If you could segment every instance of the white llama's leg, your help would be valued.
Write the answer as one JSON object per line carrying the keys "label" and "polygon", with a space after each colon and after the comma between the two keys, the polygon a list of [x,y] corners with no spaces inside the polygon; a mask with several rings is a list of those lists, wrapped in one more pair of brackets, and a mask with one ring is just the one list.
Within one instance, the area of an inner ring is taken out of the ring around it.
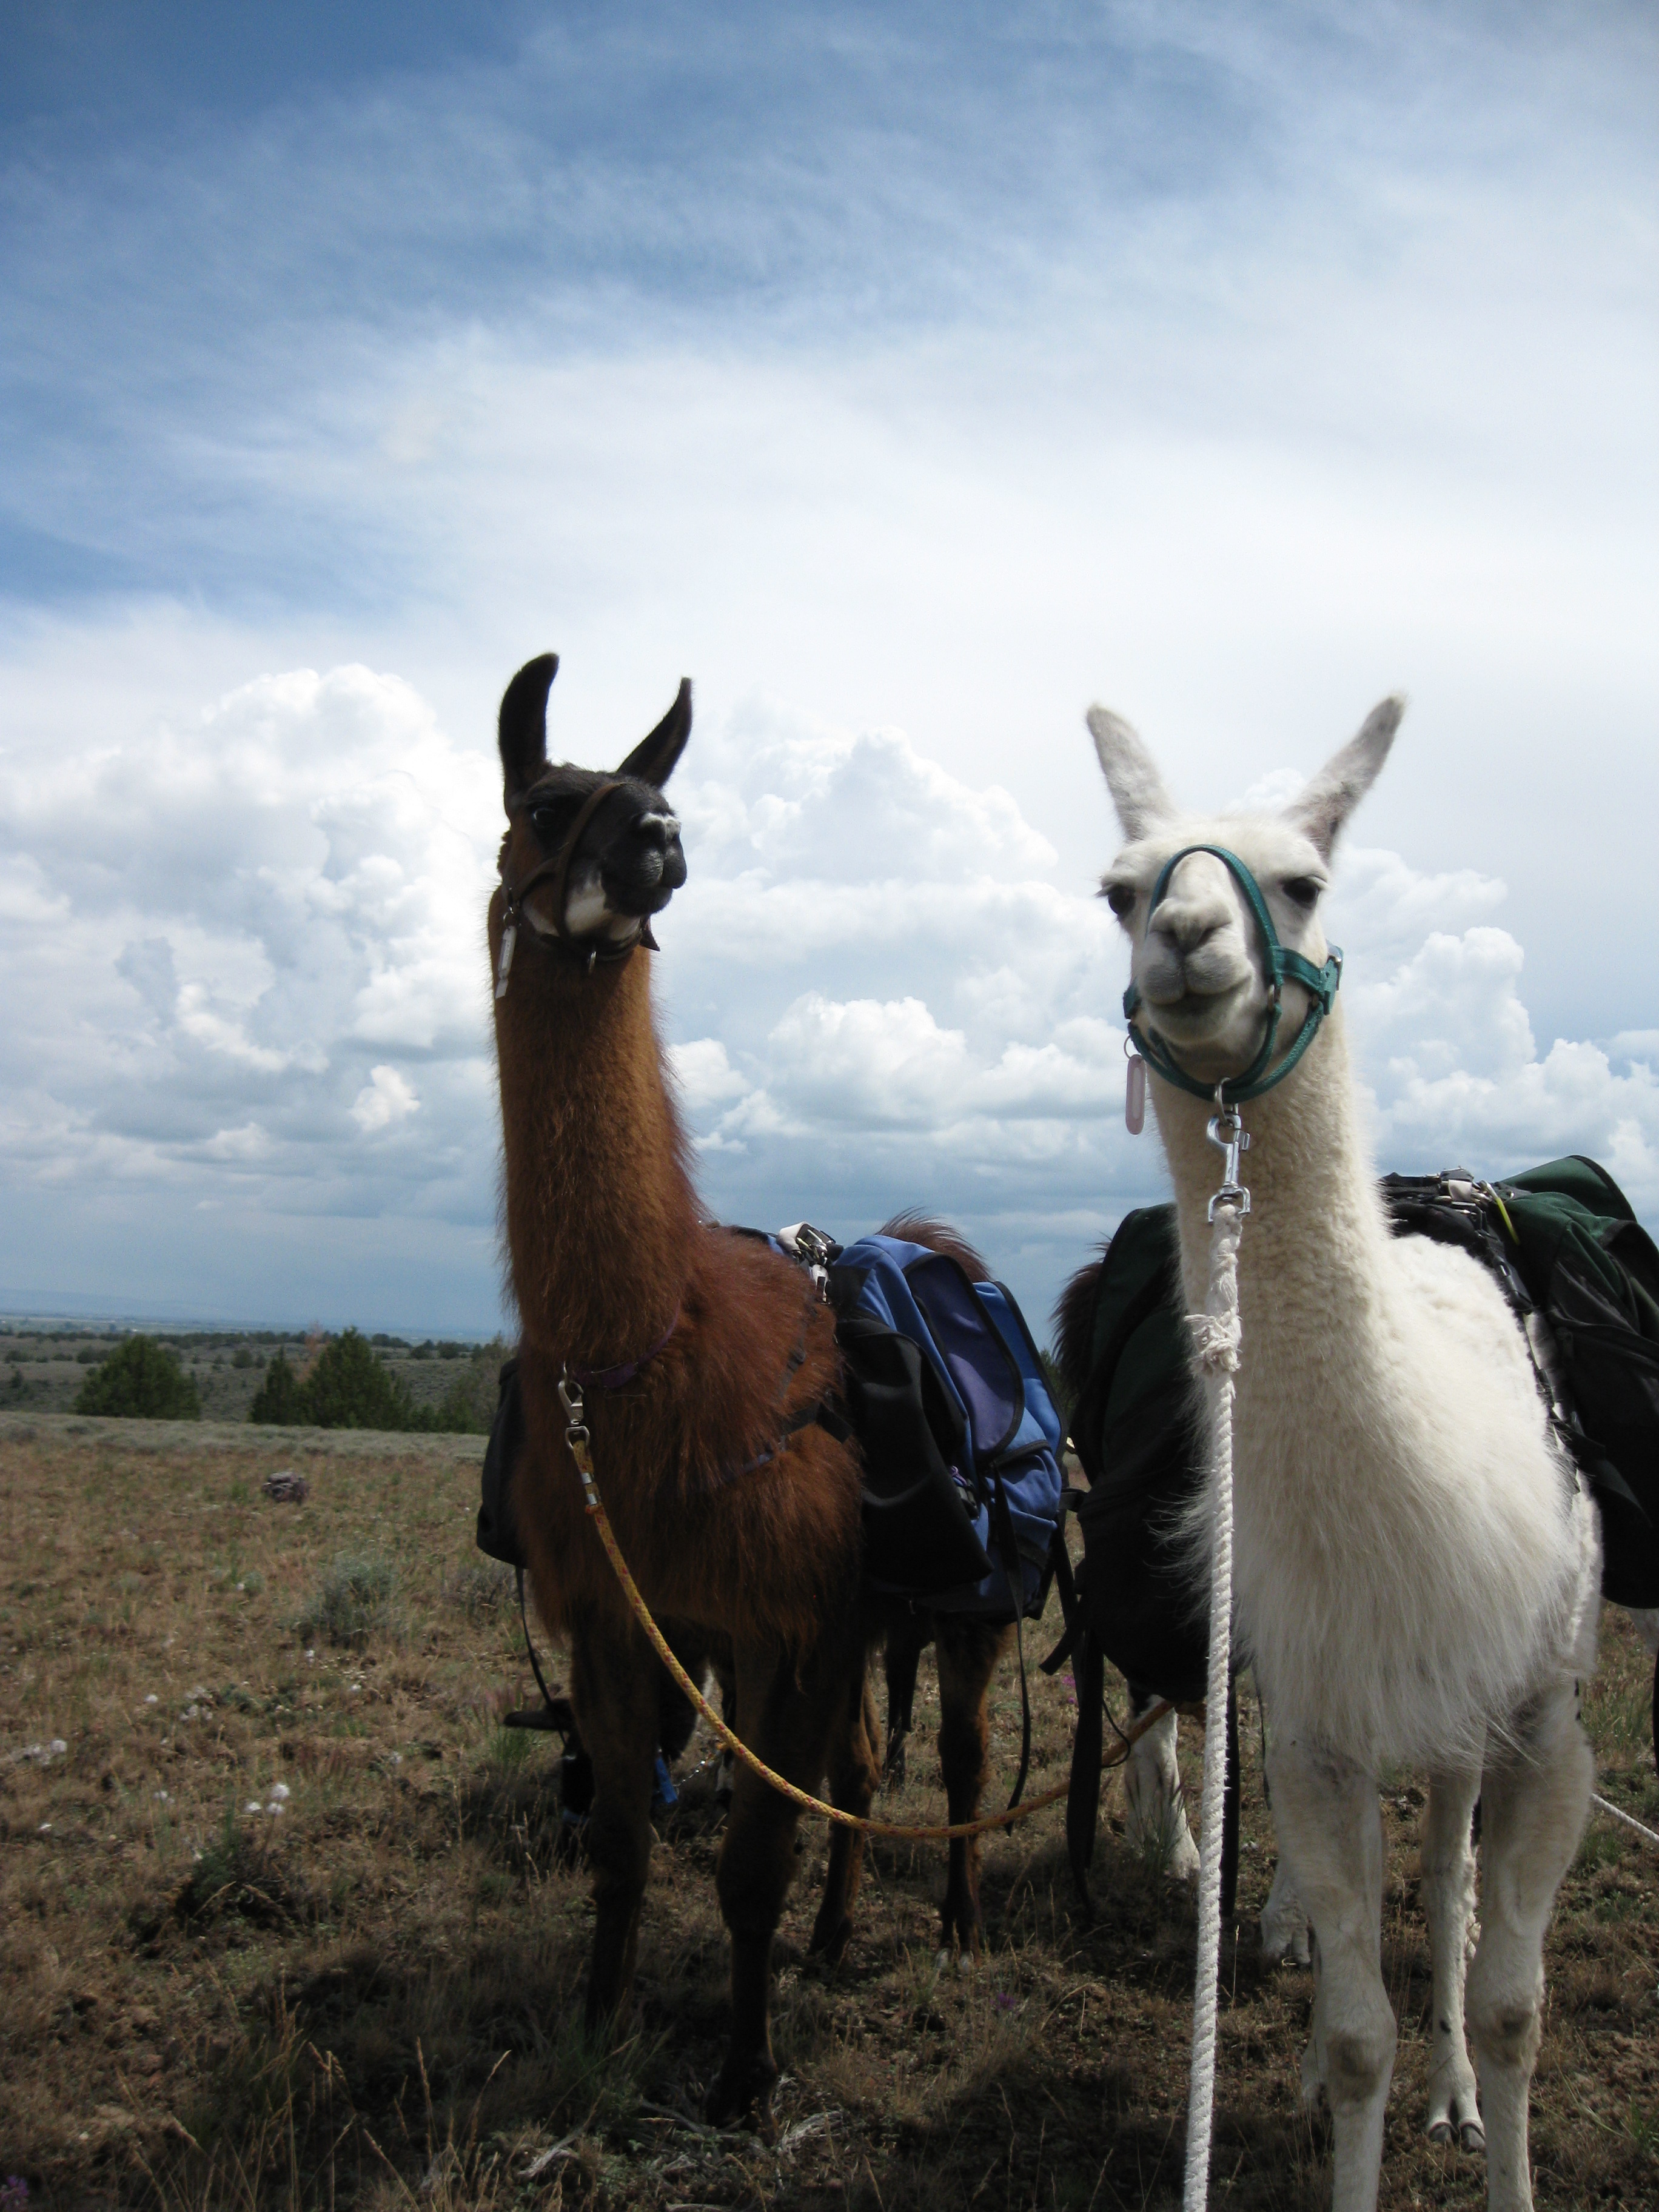
{"label": "white llama's leg", "polygon": [[1528,2090],[1540,2038],[1543,1991],[1542,1943],[1557,1888],[1573,1858],[1584,1825],[1594,1776],[1593,1757],[1577,1718],[1577,1686],[1565,1682],[1543,1695],[1515,1728],[1520,1747],[1490,1755],[1482,1778],[1481,1936],[1468,1979],[1468,2013],[1480,2080],[1488,2154],[1490,2212],[1528,2212],[1532,2204],[1528,2150]]}
{"label": "white llama's leg", "polygon": [[1261,1917],[1261,1956],[1266,1963],[1278,1963],[1287,1959],[1303,1966],[1310,1964],[1309,1922],[1297,1893],[1287,1862],[1280,1850],[1271,1889]]}
{"label": "white llama's leg", "polygon": [[1304,1752],[1294,1743],[1273,1747],[1268,1756],[1273,1807],[1281,1852],[1313,1929],[1316,1987],[1310,2045],[1302,2067],[1304,2099],[1322,2087],[1331,2110],[1334,2136],[1334,2212],[1374,2212],[1379,2183],[1384,2111],[1395,2052],[1395,2025],[1380,1972],[1380,1936],[1385,1841],[1374,1778],[1347,1761]]}
{"label": "white llama's leg", "polygon": [[[1200,1862],[1188,1820],[1176,1754],[1178,1716],[1173,1710],[1134,1742],[1125,1767],[1126,1838],[1132,1847],[1157,1856],[1165,1874],[1184,1881],[1196,1877]],[[1148,1710],[1157,1700],[1151,1695],[1135,1700],[1135,1717]]]}
{"label": "white llama's leg", "polygon": [[[1261,1957],[1264,1963],[1277,1964],[1287,1960],[1304,1966],[1310,1965],[1309,1919],[1297,1896],[1285,1853],[1279,1849],[1268,1898],[1261,1916]],[[1268,1764],[1267,1719],[1264,1709],[1261,1715],[1264,1771]]]}
{"label": "white llama's leg", "polygon": [[1433,1979],[1433,1996],[1428,2136],[1433,2142],[1458,2143],[1468,2152],[1482,2148],[1485,2140],[1477,2106],[1475,2077],[1467,2049],[1464,2021],[1464,1994],[1468,1932],[1474,1909],[1475,1864],[1470,1834],[1473,1808],[1480,1787],[1477,1771],[1431,1773],[1420,1847],[1421,1892],[1429,1929]]}

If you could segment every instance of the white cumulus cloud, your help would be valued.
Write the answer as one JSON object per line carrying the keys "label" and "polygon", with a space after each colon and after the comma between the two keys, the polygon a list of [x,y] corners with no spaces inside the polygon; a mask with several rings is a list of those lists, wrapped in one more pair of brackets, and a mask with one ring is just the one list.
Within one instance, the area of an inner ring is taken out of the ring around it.
{"label": "white cumulus cloud", "polygon": [[359,1093],[351,1109],[352,1116],[365,1133],[371,1133],[384,1129],[418,1110],[420,1102],[410,1082],[392,1066],[383,1065],[373,1068],[370,1083]]}
{"label": "white cumulus cloud", "polygon": [[[125,1224],[134,1254],[198,1235],[192,1266],[258,1275],[260,1254],[377,1245],[389,1271],[444,1263],[480,1281],[493,1265],[498,1132],[482,925],[501,816],[495,763],[447,736],[428,703],[398,678],[349,667],[264,677],[229,693],[197,720],[64,752],[15,748],[0,764],[0,940],[12,986],[0,1155],[16,1225],[7,1273],[50,1222],[67,1249],[107,1253],[110,1220]],[[891,728],[858,735],[754,701],[698,730],[671,792],[684,823],[690,881],[659,921],[653,970],[670,1064],[699,1147],[703,1200],[721,1218],[766,1224],[805,1217],[844,1236],[918,1203],[959,1221],[1042,1320],[1062,1278],[1128,1206],[1163,1194],[1159,1151],[1123,1129],[1125,948],[1091,880],[1061,861],[1005,790],[951,774]],[[1462,1164],[1496,1174],[1569,1150],[1601,1157],[1650,1215],[1659,1210],[1659,1031],[1540,1040],[1526,1001],[1524,949],[1504,923],[1505,884],[1475,870],[1419,868],[1401,853],[1358,846],[1339,857],[1328,927],[1348,953],[1343,998],[1383,1168]],[[1291,771],[1267,771],[1261,792],[1293,789]]]}

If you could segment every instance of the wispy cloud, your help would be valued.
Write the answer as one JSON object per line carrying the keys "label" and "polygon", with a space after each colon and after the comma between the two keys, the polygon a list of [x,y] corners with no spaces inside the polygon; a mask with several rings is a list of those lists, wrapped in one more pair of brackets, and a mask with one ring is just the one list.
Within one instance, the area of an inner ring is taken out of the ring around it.
{"label": "wispy cloud", "polygon": [[555,746],[615,758],[692,673],[700,722],[682,775],[693,872],[661,968],[712,1195],[727,1213],[788,1218],[816,1202],[848,1227],[917,1196],[974,1218],[1036,1286],[1157,1174],[1113,1127],[1115,975],[1091,880],[1112,839],[1079,715],[1101,693],[1135,716],[1194,800],[1310,769],[1387,687],[1409,686],[1413,715],[1344,878],[1354,1006],[1388,1142],[1429,1153],[1583,1124],[1648,1191],[1644,1059],[1581,1041],[1654,1030],[1654,653],[1651,13],[1439,5],[500,9],[399,10],[396,33],[297,5],[253,35],[227,26],[25,29],[0,94],[0,274],[10,303],[0,378],[1,924],[17,993],[0,1140],[13,1200],[0,1281],[54,1249],[57,1280],[212,1282],[239,1308],[404,1295],[416,1273],[434,1322],[493,1300],[493,1123],[477,928],[496,816],[489,713],[507,673],[544,643],[562,649]]}

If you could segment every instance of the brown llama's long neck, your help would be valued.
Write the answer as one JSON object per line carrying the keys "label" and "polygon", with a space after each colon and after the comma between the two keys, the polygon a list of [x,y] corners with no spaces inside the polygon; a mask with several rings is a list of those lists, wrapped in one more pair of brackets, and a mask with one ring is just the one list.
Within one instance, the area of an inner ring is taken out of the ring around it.
{"label": "brown llama's long neck", "polygon": [[[665,1085],[653,1016],[647,953],[584,974],[574,963],[521,938],[507,995],[495,1006],[505,1155],[505,1216],[513,1283],[526,1338],[549,1356],[592,1367],[622,1362],[649,1348],[670,1325],[686,1284],[698,1216],[685,1158],[686,1139]],[[498,917],[492,912],[492,949],[498,939]]]}

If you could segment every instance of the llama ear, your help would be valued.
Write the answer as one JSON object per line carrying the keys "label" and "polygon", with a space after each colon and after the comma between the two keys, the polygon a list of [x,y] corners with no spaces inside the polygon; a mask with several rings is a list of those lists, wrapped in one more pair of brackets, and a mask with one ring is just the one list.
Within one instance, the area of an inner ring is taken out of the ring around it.
{"label": "llama ear", "polygon": [[1405,698],[1394,694],[1376,706],[1354,738],[1334,755],[1284,811],[1283,818],[1307,836],[1328,861],[1346,819],[1369,789],[1386,760],[1405,708]]}
{"label": "llama ear", "polygon": [[507,795],[509,799],[529,787],[546,763],[546,703],[558,664],[557,654],[545,653],[527,662],[512,679],[501,700],[498,726],[499,746]]}
{"label": "llama ear", "polygon": [[1178,812],[1155,765],[1133,727],[1121,717],[1097,704],[1089,710],[1086,720],[1125,838],[1133,843],[1162,823],[1173,820]]}
{"label": "llama ear", "polygon": [[622,763],[616,772],[618,776],[635,779],[660,789],[666,783],[689,739],[692,723],[691,679],[683,678],[674,702],[665,716]]}

